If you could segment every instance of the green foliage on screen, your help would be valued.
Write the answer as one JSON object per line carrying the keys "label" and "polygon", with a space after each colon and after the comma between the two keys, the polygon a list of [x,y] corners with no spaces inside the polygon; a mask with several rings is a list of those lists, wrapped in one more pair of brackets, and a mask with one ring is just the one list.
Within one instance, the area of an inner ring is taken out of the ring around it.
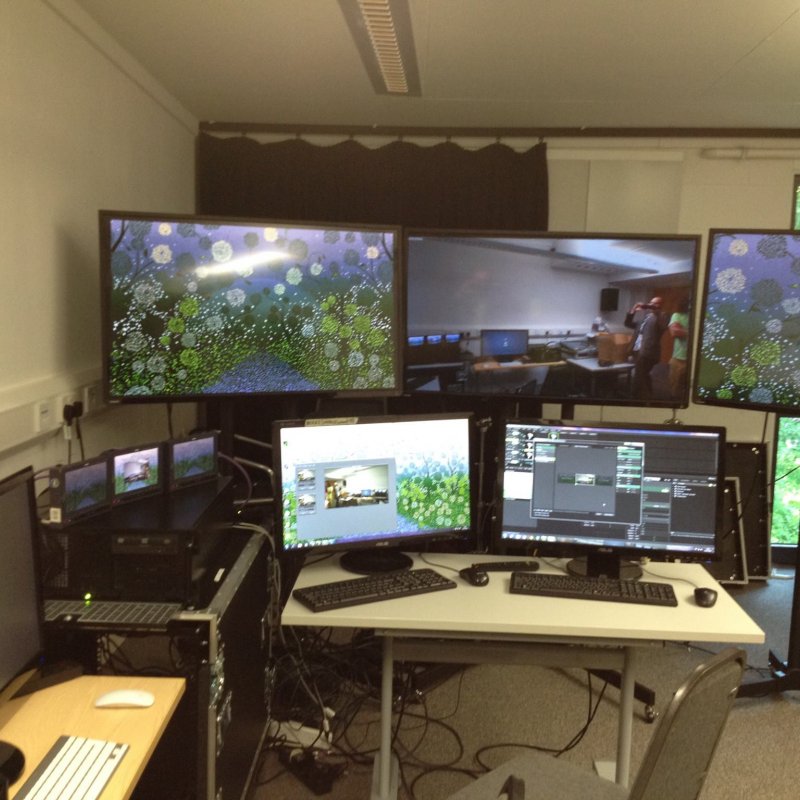
{"label": "green foliage on screen", "polygon": [[782,416],[779,420],[777,440],[775,444],[776,450],[771,531],[771,544],[798,544],[798,525],[800,521],[800,418]]}

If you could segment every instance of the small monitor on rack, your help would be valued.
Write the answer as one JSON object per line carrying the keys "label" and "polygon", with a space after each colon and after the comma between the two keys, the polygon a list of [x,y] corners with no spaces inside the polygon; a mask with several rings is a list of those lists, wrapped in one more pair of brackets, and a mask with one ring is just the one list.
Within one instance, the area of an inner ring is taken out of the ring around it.
{"label": "small monitor on rack", "polygon": [[528,350],[529,333],[527,329],[481,329],[480,334],[480,340],[481,356],[494,359],[500,362],[514,360],[526,354]]}
{"label": "small monitor on rack", "polygon": [[498,467],[499,499],[495,545],[500,549],[523,548],[545,556],[576,557],[567,568],[577,574],[634,578],[642,573],[635,561],[644,557],[661,561],[675,558],[716,559],[722,509],[725,428],[706,426],[558,422],[507,420],[501,433]]}
{"label": "small monitor on rack", "polygon": [[175,489],[188,485],[213,479],[217,477],[219,471],[218,460],[218,433],[214,431],[208,431],[194,434],[180,439],[171,440],[166,443],[168,471],[167,484],[169,489]]}
{"label": "small monitor on rack", "polygon": [[471,449],[473,429],[470,413],[275,421],[272,435],[281,502],[277,522],[283,552],[307,552],[346,551],[341,560],[342,566],[358,574],[406,568],[411,562],[399,548],[419,550],[440,539],[471,541],[475,517]]}
{"label": "small monitor on rack", "polygon": [[66,525],[79,518],[102,511],[109,507],[111,502],[111,481],[108,455],[101,456],[81,462],[50,467],[49,476],[49,515],[46,522],[53,526]]}
{"label": "small monitor on rack", "polygon": [[118,503],[140,498],[141,496],[160,493],[163,486],[162,463],[163,446],[161,442],[138,446],[111,451],[113,487],[112,505]]}

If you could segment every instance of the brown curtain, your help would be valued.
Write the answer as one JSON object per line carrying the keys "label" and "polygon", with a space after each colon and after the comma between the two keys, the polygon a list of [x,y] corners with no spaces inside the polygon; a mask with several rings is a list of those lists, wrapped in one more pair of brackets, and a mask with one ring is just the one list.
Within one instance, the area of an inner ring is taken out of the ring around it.
{"label": "brown curtain", "polygon": [[399,140],[373,150],[351,139],[325,148],[297,138],[273,144],[261,144],[247,137],[222,138],[200,133],[197,150],[197,212],[201,214],[308,221],[398,225],[421,228],[508,230],[548,230],[548,182],[545,143],[520,153],[499,142],[471,152],[450,141],[426,147]]}

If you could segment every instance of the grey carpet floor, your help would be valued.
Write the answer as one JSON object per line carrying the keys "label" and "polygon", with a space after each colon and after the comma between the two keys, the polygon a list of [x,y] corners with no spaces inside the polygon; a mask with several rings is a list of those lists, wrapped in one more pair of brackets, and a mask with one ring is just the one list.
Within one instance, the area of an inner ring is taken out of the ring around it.
{"label": "grey carpet floor", "polygon": [[[522,666],[478,666],[463,669],[429,690],[405,708],[397,740],[403,776],[399,800],[439,800],[471,780],[470,774],[500,763],[522,752],[525,745],[562,750],[586,727],[578,743],[560,756],[590,769],[596,759],[612,759],[616,737],[618,691],[608,686],[598,703],[602,682],[593,677],[591,695],[586,671]],[[740,698],[735,705],[702,794],[702,800],[793,800],[800,797],[800,692],[782,692],[756,698]],[[745,681],[760,680],[767,667],[770,649],[782,660],[787,656],[793,584],[791,570],[782,569],[785,579],[777,577],[727,589],[767,634],[765,646],[747,646],[749,670]],[[643,649],[639,657],[637,679],[656,691],[656,712],[663,706],[693,667],[721,647],[672,643],[663,648]],[[247,800],[303,800],[319,796],[283,767],[274,751],[266,749]],[[366,756],[361,764],[334,753],[327,761],[346,766],[325,796],[333,800],[351,800],[370,797],[371,769]],[[365,702],[341,742],[342,749],[367,753],[378,744],[378,704]],[[654,727],[637,703],[633,734],[632,771],[637,769]],[[590,703],[598,708],[587,727]]]}

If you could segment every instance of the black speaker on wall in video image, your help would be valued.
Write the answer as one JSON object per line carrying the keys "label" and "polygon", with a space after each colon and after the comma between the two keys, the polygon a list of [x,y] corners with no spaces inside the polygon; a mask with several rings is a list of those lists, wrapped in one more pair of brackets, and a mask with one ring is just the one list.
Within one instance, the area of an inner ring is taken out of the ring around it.
{"label": "black speaker on wall in video image", "polygon": [[606,312],[615,311],[618,309],[619,297],[619,289],[608,287],[606,288],[602,288],[600,292],[600,312]]}

